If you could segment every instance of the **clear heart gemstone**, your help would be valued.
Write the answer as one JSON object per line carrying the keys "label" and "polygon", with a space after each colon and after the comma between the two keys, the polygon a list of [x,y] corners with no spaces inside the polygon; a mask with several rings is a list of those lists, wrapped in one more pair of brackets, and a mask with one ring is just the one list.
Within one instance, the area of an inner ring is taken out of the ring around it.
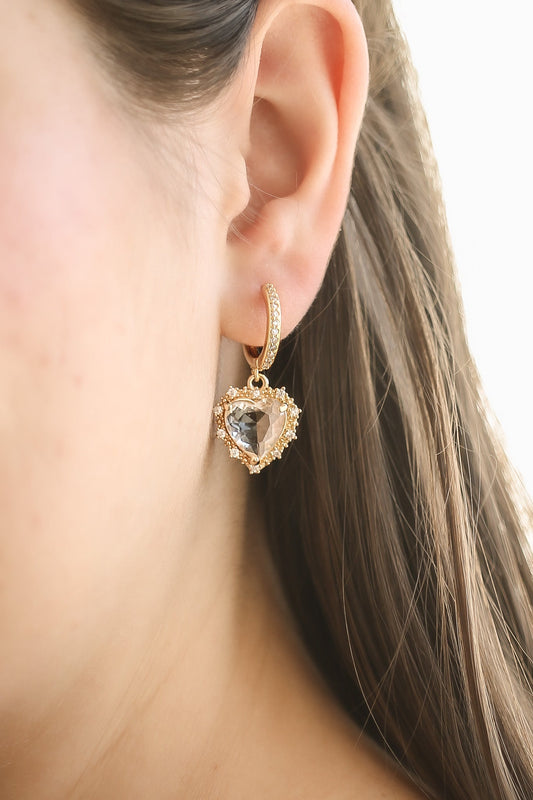
{"label": "clear heart gemstone", "polygon": [[280,401],[274,398],[251,400],[247,398],[242,398],[228,404],[225,415],[226,427],[231,437],[242,450],[254,454],[260,459],[273,448],[283,433],[286,420],[286,406],[282,412]]}

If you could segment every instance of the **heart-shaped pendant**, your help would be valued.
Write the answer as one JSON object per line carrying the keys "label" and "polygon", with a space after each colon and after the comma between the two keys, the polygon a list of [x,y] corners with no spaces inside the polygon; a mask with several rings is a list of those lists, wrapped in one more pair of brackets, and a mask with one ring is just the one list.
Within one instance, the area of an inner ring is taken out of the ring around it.
{"label": "heart-shaped pendant", "polygon": [[263,467],[280,457],[284,449],[296,436],[296,428],[300,411],[284,388],[270,388],[265,375],[260,376],[261,387],[255,386],[251,375],[246,387],[240,388],[231,387],[214,408],[215,423],[217,428],[217,437],[227,445],[231,457],[237,458],[248,467],[250,474],[259,473]]}

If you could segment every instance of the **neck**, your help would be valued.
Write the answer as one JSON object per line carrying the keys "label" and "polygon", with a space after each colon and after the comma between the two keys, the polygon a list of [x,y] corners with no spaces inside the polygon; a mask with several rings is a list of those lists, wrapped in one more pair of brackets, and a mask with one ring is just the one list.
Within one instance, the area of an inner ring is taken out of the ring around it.
{"label": "neck", "polygon": [[147,575],[139,576],[137,591],[125,598],[123,616],[111,625],[91,660],[69,674],[52,701],[14,719],[0,771],[0,795],[14,800],[144,798],[166,799],[249,796],[264,797],[276,781],[282,794],[298,774],[309,776],[308,798],[315,795],[316,779],[308,765],[324,760],[324,726],[343,720],[296,635],[265,546],[260,510],[253,499],[246,500],[250,478],[240,465],[227,461],[221,447],[209,460],[216,480],[208,477],[180,554],[170,558],[166,577],[150,585]]}

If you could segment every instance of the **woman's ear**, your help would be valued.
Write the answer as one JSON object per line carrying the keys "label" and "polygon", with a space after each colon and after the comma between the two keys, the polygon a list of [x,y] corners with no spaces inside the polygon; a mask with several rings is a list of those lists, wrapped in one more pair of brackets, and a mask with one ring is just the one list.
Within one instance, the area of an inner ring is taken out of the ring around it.
{"label": "woman's ear", "polygon": [[249,91],[248,102],[239,105],[247,114],[248,141],[243,146],[250,196],[246,210],[232,221],[227,238],[227,274],[224,281],[221,315],[222,335],[249,345],[263,345],[265,330],[265,310],[260,288],[263,283],[272,282],[279,292],[282,308],[282,337],[296,326],[310,306],[322,282],[343,216],[349,190],[356,142],[364,112],[368,87],[368,52],[361,20],[350,0],[261,0],[252,34],[246,66],[248,77],[241,77],[240,91]]}

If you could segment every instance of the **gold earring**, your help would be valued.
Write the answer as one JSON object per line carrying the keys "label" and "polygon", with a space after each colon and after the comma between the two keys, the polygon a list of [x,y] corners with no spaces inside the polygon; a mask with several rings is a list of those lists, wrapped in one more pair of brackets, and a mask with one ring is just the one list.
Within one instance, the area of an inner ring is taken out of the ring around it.
{"label": "gold earring", "polygon": [[272,283],[262,285],[262,292],[267,306],[267,321],[265,343],[262,348],[243,345],[244,355],[251,368],[251,374],[245,387],[240,388],[230,387],[213,409],[216,427],[216,435],[228,448],[230,457],[238,459],[246,466],[251,474],[258,473],[275,459],[280,458],[283,451],[296,436],[296,429],[301,411],[283,388],[272,388],[262,371],[272,366],[279,347],[281,327],[281,307],[278,294]]}

